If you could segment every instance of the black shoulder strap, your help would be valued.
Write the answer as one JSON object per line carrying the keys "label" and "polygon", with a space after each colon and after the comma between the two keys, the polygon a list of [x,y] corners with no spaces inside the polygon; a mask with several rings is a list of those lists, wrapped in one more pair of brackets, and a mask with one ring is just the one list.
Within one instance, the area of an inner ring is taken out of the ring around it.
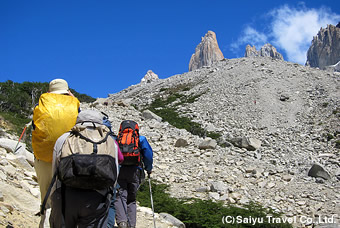
{"label": "black shoulder strap", "polygon": [[109,135],[113,135],[112,132],[108,132],[105,137],[106,138],[104,138],[101,140],[97,142],[95,142],[92,140],[82,135],[80,132],[76,131],[72,131],[73,134],[76,135],[85,140],[88,142],[95,144],[100,144],[104,142],[106,142],[107,139]]}

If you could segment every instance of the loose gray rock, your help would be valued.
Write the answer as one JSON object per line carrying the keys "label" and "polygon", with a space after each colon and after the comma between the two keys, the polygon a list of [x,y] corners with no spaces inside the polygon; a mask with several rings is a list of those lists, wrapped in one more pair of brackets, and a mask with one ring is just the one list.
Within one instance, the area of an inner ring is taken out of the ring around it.
{"label": "loose gray rock", "polygon": [[259,148],[261,147],[261,141],[257,139],[253,138],[244,137],[240,138],[234,138],[230,139],[230,142],[235,146],[240,148],[244,148],[250,151],[254,151]]}
{"label": "loose gray rock", "polygon": [[220,197],[219,193],[215,192],[209,192],[208,194],[209,198],[215,200],[219,200],[220,198]]}
{"label": "loose gray rock", "polygon": [[184,147],[188,145],[188,143],[185,139],[181,138],[177,140],[175,144],[175,147]]}
{"label": "loose gray rock", "polygon": [[142,116],[145,118],[151,120],[149,119],[153,119],[159,122],[163,121],[162,120],[162,118],[158,116],[149,110],[145,110],[144,112],[143,110]]}
{"label": "loose gray rock", "polygon": [[199,146],[199,149],[215,149],[217,145],[217,144],[216,140],[211,139],[207,139],[207,140],[202,141]]}
{"label": "loose gray rock", "polygon": [[160,213],[160,216],[164,219],[169,222],[173,225],[179,228],[185,228],[185,224],[179,220],[175,217],[167,213]]}
{"label": "loose gray rock", "polygon": [[308,173],[308,177],[309,176],[317,178],[322,178],[326,180],[332,179],[331,178],[331,177],[327,171],[325,171],[325,169],[321,166],[317,164],[313,164],[313,165],[310,169]]}
{"label": "loose gray rock", "polygon": [[212,192],[226,192],[228,191],[228,187],[221,181],[217,181],[219,182],[212,182],[210,188]]}

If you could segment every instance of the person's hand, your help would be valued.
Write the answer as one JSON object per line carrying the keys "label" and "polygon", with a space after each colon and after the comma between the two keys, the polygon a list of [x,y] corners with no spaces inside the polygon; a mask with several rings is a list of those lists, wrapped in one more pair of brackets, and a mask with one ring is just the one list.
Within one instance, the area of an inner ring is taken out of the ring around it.
{"label": "person's hand", "polygon": [[68,91],[68,95],[75,97],[69,89]]}
{"label": "person's hand", "polygon": [[152,173],[151,169],[150,171],[147,171],[148,177],[150,180],[150,174]]}

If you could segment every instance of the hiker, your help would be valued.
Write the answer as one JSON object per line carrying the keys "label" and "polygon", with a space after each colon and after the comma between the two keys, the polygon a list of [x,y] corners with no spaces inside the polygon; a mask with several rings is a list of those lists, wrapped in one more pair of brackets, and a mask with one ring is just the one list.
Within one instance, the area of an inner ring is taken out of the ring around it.
{"label": "hiker", "polygon": [[[54,145],[59,136],[68,131],[74,126],[79,111],[80,103],[78,99],[70,92],[67,81],[61,79],[54,79],[49,84],[49,91],[40,95],[39,102],[35,107],[33,113],[33,117],[32,146],[35,158],[34,165],[40,190],[41,198],[42,203],[52,178],[52,154]],[[45,215],[42,214],[39,227],[44,227]],[[49,201],[47,206],[49,208]]]}
{"label": "hiker", "polygon": [[[114,202],[116,198],[117,187],[118,189],[119,185],[117,184],[114,189],[113,194],[111,201],[109,210],[108,215],[108,219],[107,228],[111,228],[114,227],[115,223],[115,211]],[[124,160],[124,158],[121,152],[117,142],[117,136],[113,134],[113,138],[114,138],[118,148],[118,158],[119,164],[123,164],[122,163]],[[107,117],[103,119],[103,124],[107,126],[110,130],[112,133],[112,127],[110,122]]]}
{"label": "hiker", "polygon": [[138,188],[145,175],[144,168],[150,176],[152,171],[153,157],[153,152],[151,147],[146,138],[146,137],[139,135],[139,127],[137,123],[131,120],[126,120],[121,123],[118,135],[118,143],[124,157],[124,161],[121,166],[118,181],[119,188],[117,194],[114,204],[116,211],[116,220],[119,228],[136,227],[136,196]]}
{"label": "hiker", "polygon": [[[79,227],[91,227],[106,228],[109,208],[112,199],[113,191],[118,175],[118,163],[123,161],[123,155],[121,154],[117,143],[112,136],[110,128],[107,127],[108,121],[100,112],[93,110],[85,110],[79,113],[76,124],[71,131],[64,134],[58,139],[55,145],[53,155],[53,173],[55,173],[57,181],[54,184],[51,196],[52,209],[50,219],[51,228],[59,228],[64,227],[68,228]],[[107,162],[100,163],[98,161],[105,158]],[[100,172],[93,174],[98,169]],[[107,155],[112,157],[108,160]],[[101,177],[104,172],[105,178]],[[77,157],[82,160],[77,161]],[[111,177],[108,181],[106,177]],[[85,174],[89,176],[84,178]],[[85,163],[89,160],[89,164]],[[99,158],[100,154],[103,157]]]}

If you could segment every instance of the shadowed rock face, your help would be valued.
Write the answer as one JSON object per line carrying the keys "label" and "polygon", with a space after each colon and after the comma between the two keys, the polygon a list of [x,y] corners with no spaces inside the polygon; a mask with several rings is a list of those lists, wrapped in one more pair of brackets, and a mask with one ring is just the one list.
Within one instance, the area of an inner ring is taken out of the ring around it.
{"label": "shadowed rock face", "polygon": [[253,56],[271,57],[275,59],[278,59],[283,60],[283,56],[277,51],[275,47],[268,43],[267,43],[258,51],[257,51],[255,46],[251,47],[249,44],[246,46],[245,57],[255,57]]}
{"label": "shadowed rock face", "polygon": [[340,23],[336,26],[332,25],[328,25],[325,29],[321,28],[317,35],[318,36],[313,37],[312,43],[307,53],[307,60],[306,65],[313,67],[319,67],[321,70],[327,66],[337,64],[340,60]]}
{"label": "shadowed rock face", "polygon": [[204,66],[209,66],[213,63],[218,61],[224,59],[224,57],[220,49],[219,48],[216,38],[216,34],[212,31],[208,31],[204,37],[202,39],[200,44],[196,47],[195,52],[192,56],[190,60],[189,67],[189,71],[193,71],[193,70],[201,68]]}

